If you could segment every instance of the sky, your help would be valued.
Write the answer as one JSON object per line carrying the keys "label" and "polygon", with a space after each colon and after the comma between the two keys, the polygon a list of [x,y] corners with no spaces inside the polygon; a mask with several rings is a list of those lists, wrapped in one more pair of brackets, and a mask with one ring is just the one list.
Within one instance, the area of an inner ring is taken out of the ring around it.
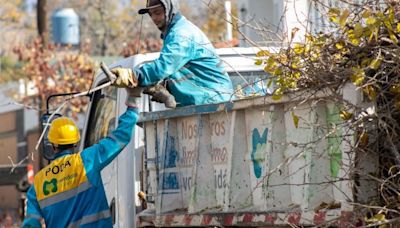
{"label": "sky", "polygon": [[29,12],[33,11],[33,9],[37,2],[37,0],[25,0],[26,10]]}

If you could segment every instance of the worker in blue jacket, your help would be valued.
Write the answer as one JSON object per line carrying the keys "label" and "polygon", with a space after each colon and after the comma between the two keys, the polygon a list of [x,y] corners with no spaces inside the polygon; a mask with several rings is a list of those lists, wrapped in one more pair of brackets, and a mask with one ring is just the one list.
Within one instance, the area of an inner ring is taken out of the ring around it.
{"label": "worker in blue jacket", "polygon": [[168,99],[172,97],[158,99],[160,94],[171,92],[176,101],[176,106],[183,106],[223,102],[228,101],[232,98],[233,90],[231,81],[224,67],[222,62],[211,43],[204,33],[196,26],[179,13],[179,6],[176,0],[148,0],[145,8],[139,10],[139,14],[149,14],[152,20],[161,32],[161,37],[164,42],[159,58],[152,62],[147,63],[133,69],[119,68],[112,70],[115,74],[126,77],[130,77],[130,81],[138,81],[140,86],[154,86],[144,92],[153,95],[153,100],[164,103],[168,107],[174,107],[174,100]]}
{"label": "worker in blue jacket", "polygon": [[[72,120],[66,117],[61,117],[54,120],[51,124],[48,135],[48,139],[52,144],[55,151],[55,158],[51,163],[36,174],[34,179],[34,183],[30,188],[27,194],[27,213],[22,227],[42,227],[41,222],[43,219],[47,227],[112,227],[111,217],[109,207],[103,185],[100,172],[105,167],[115,158],[130,141],[133,129],[138,119],[138,105],[140,93],[140,89],[127,89],[128,94],[126,102],[127,108],[126,112],[119,117],[118,128],[110,133],[107,137],[101,140],[96,144],[89,147],[79,153],[74,153],[74,148],[80,140],[80,136],[78,128]],[[120,81],[119,86],[124,85]]]}

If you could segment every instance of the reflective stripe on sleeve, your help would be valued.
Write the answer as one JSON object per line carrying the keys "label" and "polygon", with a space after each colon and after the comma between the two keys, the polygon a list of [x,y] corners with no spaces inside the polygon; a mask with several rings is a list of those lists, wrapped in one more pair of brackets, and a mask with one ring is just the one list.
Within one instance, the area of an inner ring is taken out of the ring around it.
{"label": "reflective stripe on sleeve", "polygon": [[85,182],[83,183],[77,187],[60,193],[50,197],[44,199],[39,201],[39,205],[41,208],[45,208],[46,207],[62,201],[70,198],[76,196],[76,195],[89,189],[91,186],[90,182]]}
{"label": "reflective stripe on sleeve", "polygon": [[123,148],[127,145],[125,144],[120,142],[117,138],[117,137],[112,134],[108,134],[110,135],[108,137],[112,139],[118,143],[120,147],[121,148]]}
{"label": "reflective stripe on sleeve", "polygon": [[101,211],[95,214],[88,215],[84,216],[80,219],[68,225],[68,228],[73,228],[78,227],[81,225],[83,225],[98,221],[102,219],[103,219],[111,217],[110,211],[108,210],[103,210],[105,211]]}
{"label": "reflective stripe on sleeve", "polygon": [[31,218],[35,219],[40,220],[43,218],[39,215],[35,214],[28,214],[24,217],[27,219]]}

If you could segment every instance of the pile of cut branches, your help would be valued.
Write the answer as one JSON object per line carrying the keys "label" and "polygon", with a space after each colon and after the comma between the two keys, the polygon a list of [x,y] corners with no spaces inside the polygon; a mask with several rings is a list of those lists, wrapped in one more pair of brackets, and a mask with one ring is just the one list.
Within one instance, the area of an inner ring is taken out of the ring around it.
{"label": "pile of cut branches", "polygon": [[[326,6],[326,17],[329,22],[330,29],[322,33],[307,33],[303,43],[291,41],[289,47],[273,54],[266,50],[258,52],[256,64],[264,66],[264,70],[271,75],[269,83],[275,83],[276,88],[272,98],[279,99],[285,93],[305,88],[317,91],[326,88],[339,95],[346,84],[352,83],[355,89],[363,93],[364,101],[373,104],[373,110],[351,104],[340,96],[335,97],[337,103],[340,108],[340,115],[344,124],[354,130],[356,137],[350,152],[356,154],[369,154],[371,159],[379,158],[379,166],[376,173],[364,173],[360,170],[352,170],[353,176],[360,179],[367,178],[376,181],[379,194],[376,201],[363,203],[373,215],[384,219],[399,217],[400,209],[400,87],[400,5],[399,1],[369,1],[358,4],[346,2],[349,7],[335,8]],[[296,28],[292,33],[292,38],[296,32]],[[321,2],[314,0],[315,5]]]}

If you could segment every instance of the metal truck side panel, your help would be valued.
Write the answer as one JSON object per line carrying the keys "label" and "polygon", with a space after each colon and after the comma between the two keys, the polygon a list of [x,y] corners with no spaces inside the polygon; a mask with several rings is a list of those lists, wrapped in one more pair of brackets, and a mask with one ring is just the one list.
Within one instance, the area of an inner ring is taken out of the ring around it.
{"label": "metal truck side panel", "polygon": [[[306,102],[298,102],[302,99],[300,93],[285,96],[279,101],[274,101],[269,96],[237,101],[229,103],[191,107],[143,114],[140,119],[146,124],[146,152],[149,158],[155,159],[154,165],[147,165],[148,178],[147,185],[157,200],[151,210],[139,215],[139,226],[143,225],[145,221],[156,226],[217,225],[257,225],[286,224],[315,225],[338,217],[349,218],[354,208],[348,201],[354,201],[353,189],[355,183],[350,180],[350,168],[355,166],[354,156],[347,153],[354,144],[354,133],[343,127],[343,122],[338,115],[339,109],[326,91],[322,91]],[[342,93],[345,98],[353,99],[359,95],[348,91]],[[365,172],[376,169],[374,165],[365,166]],[[376,195],[371,190],[368,196],[364,196],[365,200]],[[362,100],[355,99],[356,104],[361,104]]]}

